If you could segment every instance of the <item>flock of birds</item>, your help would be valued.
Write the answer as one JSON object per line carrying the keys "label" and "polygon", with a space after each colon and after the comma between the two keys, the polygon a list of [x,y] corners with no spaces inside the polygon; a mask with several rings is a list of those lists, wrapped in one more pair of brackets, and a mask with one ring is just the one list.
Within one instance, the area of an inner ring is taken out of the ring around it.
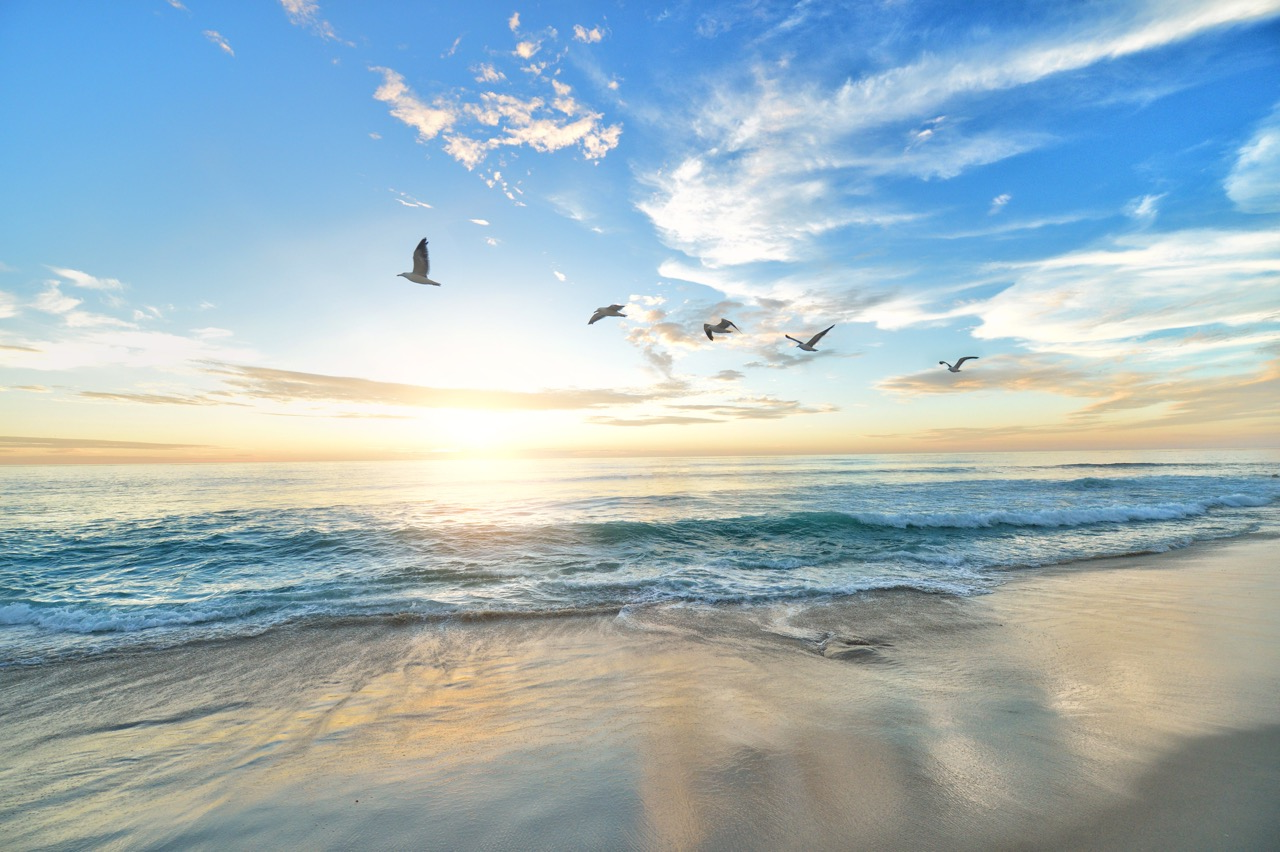
{"label": "flock of birds", "polygon": [[[427,239],[423,238],[418,244],[413,253],[413,269],[409,272],[399,273],[397,277],[402,277],[412,282],[425,285],[441,286],[441,283],[429,278],[429,256]],[[726,334],[741,330],[730,320],[722,317],[717,324],[704,323],[703,328],[708,340],[714,340],[714,334]],[[588,321],[588,326],[608,317],[627,317],[622,311],[625,305],[613,304],[597,308]],[[789,335],[783,335],[795,343],[799,349],[809,352],[817,351],[816,344],[835,326],[832,325],[804,341]],[[962,364],[969,360],[977,360],[979,356],[964,356],[957,360],[954,365],[940,360],[939,365],[946,366],[951,373],[959,372]]]}

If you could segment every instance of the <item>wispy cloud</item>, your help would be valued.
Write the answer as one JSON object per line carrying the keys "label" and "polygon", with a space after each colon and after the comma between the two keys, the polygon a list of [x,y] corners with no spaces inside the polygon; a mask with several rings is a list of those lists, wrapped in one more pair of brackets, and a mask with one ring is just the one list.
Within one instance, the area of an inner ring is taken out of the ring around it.
{"label": "wispy cloud", "polygon": [[334,41],[341,41],[330,22],[321,17],[318,2],[314,0],[280,0],[281,4],[289,18],[290,22],[295,25],[306,28],[322,39]]}
{"label": "wispy cloud", "polygon": [[55,281],[48,281],[45,290],[37,295],[31,306],[43,312],[60,315],[67,314],[83,302],[82,300],[63,294],[60,289],[59,283]]}
{"label": "wispy cloud", "polygon": [[229,55],[234,57],[235,53],[228,41],[218,32],[214,30],[206,30],[202,33],[209,41],[217,46]]}
{"label": "wispy cloud", "polygon": [[[554,29],[537,36],[520,39],[512,55],[528,64],[521,69],[532,91],[523,90],[526,80],[514,81],[493,63],[480,64],[475,70],[477,83],[498,88],[476,92],[458,91],[436,97],[429,104],[413,92],[398,71],[376,65],[370,69],[384,76],[373,97],[391,105],[391,115],[417,130],[420,142],[442,137],[444,152],[474,171],[496,150],[525,148],[544,154],[575,147],[586,160],[599,160],[619,144],[622,125],[605,123],[604,115],[581,102],[553,66],[558,64],[564,53],[541,57],[544,42],[558,38]],[[508,23],[513,32],[519,31],[519,14],[513,14]],[[515,201],[513,191],[503,182],[503,191]],[[528,62],[538,55],[537,63]]]}
{"label": "wispy cloud", "polygon": [[1052,77],[1180,42],[1219,28],[1260,20],[1280,13],[1277,0],[1236,0],[1209,4],[1152,4],[1126,15],[1079,20],[1072,28],[1036,38],[1007,31],[955,51],[933,51],[910,62],[850,79],[832,88],[815,84],[811,75],[790,74],[786,63],[757,66],[747,85],[735,80],[716,85],[711,95],[690,105],[688,122],[696,151],[680,155],[672,164],[640,175],[653,194],[638,203],[668,244],[713,265],[798,260],[816,237],[854,225],[894,224],[909,221],[913,213],[874,202],[875,181],[888,174],[942,179],[1049,144],[1055,136],[1021,126],[974,129],[948,117],[975,98],[1031,85]]}
{"label": "wispy cloud", "polygon": [[625,405],[650,400],[652,395],[640,392],[635,393],[610,389],[550,390],[535,392],[455,388],[437,388],[411,384],[384,382],[356,377],[335,376],[224,363],[209,363],[205,368],[208,373],[221,379],[228,391],[239,397],[280,402],[318,402],[368,404],[432,408],[523,410],[578,410],[613,405]]}
{"label": "wispy cloud", "polygon": [[1090,343],[1140,339],[1159,332],[1196,329],[1212,325],[1238,326],[1280,319],[1280,305],[1273,295],[1280,284],[1280,232],[1198,230],[1156,234],[1137,234],[1118,238],[1107,244],[1035,262],[1007,265],[1016,282],[993,298],[967,307],[982,320],[973,335],[984,340],[1007,338],[1020,340],[1036,351],[1080,351]]}
{"label": "wispy cloud", "polygon": [[393,116],[416,130],[421,141],[429,141],[453,125],[456,119],[455,111],[440,98],[432,106],[423,102],[410,90],[402,75],[388,68],[373,66],[370,70],[383,74],[384,82],[374,93],[374,99],[390,104]]}
{"label": "wispy cloud", "polygon": [[105,439],[65,438],[18,436],[0,436],[0,449],[35,449],[58,450],[91,449],[122,449],[159,450],[201,448],[208,445],[124,441]]}
{"label": "wispy cloud", "polygon": [[1275,108],[1265,122],[1260,125],[1252,137],[1238,150],[1235,162],[1225,184],[1227,195],[1239,209],[1245,212],[1259,214],[1280,212],[1280,108]]}
{"label": "wispy cloud", "polygon": [[58,276],[81,288],[99,290],[122,290],[124,285],[118,279],[110,278],[100,278],[78,270],[49,266],[48,268]]}
{"label": "wispy cloud", "polygon": [[588,29],[580,24],[573,26],[574,39],[581,42],[588,43],[598,43],[604,38],[604,30],[598,25]]}

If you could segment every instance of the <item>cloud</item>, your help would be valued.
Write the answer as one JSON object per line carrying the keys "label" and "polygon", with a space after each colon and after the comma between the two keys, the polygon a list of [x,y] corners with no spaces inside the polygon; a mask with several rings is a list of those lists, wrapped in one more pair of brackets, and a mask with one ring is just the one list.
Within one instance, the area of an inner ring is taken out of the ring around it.
{"label": "cloud", "polygon": [[[77,325],[69,323],[57,339],[27,342],[28,346],[0,348],[0,366],[49,371],[59,371],[83,368],[131,367],[171,370],[188,362],[257,357],[255,353],[246,348],[221,345],[214,339],[191,338],[159,331],[146,331],[130,328],[117,319],[102,318],[118,327],[90,321]],[[67,316],[74,317],[78,312],[72,311]],[[95,315],[86,315],[91,321]]]}
{"label": "cloud", "polygon": [[666,406],[671,412],[692,412],[662,414],[634,417],[621,417],[602,415],[589,417],[588,422],[599,425],[634,427],[678,425],[699,425],[737,420],[775,420],[797,415],[825,413],[836,411],[836,407],[831,405],[807,406],[793,400],[781,400],[768,396],[735,399],[721,403],[696,403],[674,404]]}
{"label": "cloud", "polygon": [[4,291],[0,291],[0,319],[16,316],[18,303],[14,295]]}
{"label": "cloud", "polygon": [[205,366],[207,372],[220,378],[232,394],[245,398],[283,402],[328,402],[434,408],[506,410],[572,410],[639,403],[653,398],[652,394],[620,391],[612,389],[552,390],[533,392],[456,388],[439,388],[350,377],[326,375],[223,363],[210,363]]}
{"label": "cloud", "polygon": [[673,135],[694,141],[666,167],[640,174],[653,194],[637,203],[667,244],[713,265],[800,260],[814,238],[854,225],[896,224],[914,218],[910,213],[874,203],[876,181],[892,174],[939,180],[1050,144],[1054,136],[1020,127],[970,130],[960,121],[942,120],[978,98],[1033,84],[1048,78],[1183,41],[1215,29],[1272,17],[1280,10],[1276,1],[1236,0],[1211,4],[1150,4],[1133,13],[1085,21],[1050,38],[998,33],[953,52],[923,54],[916,60],[824,87],[805,72],[790,73],[790,63],[757,66],[745,84],[738,80],[716,83],[710,95],[689,105],[687,131]]}
{"label": "cloud", "polygon": [[221,34],[214,30],[206,30],[202,33],[210,42],[216,45],[229,55],[233,57],[235,56],[234,50],[229,43]]}
{"label": "cloud", "polygon": [[325,40],[340,41],[333,27],[328,21],[321,18],[318,3],[314,0],[279,0],[292,24],[306,28],[316,35]]}
{"label": "cloud", "polygon": [[914,214],[871,207],[850,207],[830,182],[815,176],[797,177],[792,160],[778,151],[761,152],[727,167],[712,155],[689,157],[673,169],[643,174],[640,181],[655,191],[636,206],[649,217],[666,243],[714,267],[764,261],[790,261],[800,259],[802,247],[815,237],[851,225],[887,226],[920,218]]}
{"label": "cloud", "polygon": [[1195,376],[1190,368],[1153,374],[1093,362],[1085,364],[1053,355],[993,356],[957,375],[940,368],[880,381],[877,388],[888,393],[910,397],[935,394],[993,391],[1023,394],[1037,392],[1094,400],[1068,415],[1066,423],[1009,426],[992,429],[951,428],[931,430],[918,436],[926,440],[951,441],[987,440],[1000,437],[1078,433],[1088,431],[1144,430],[1217,424],[1239,426],[1257,422],[1273,422],[1280,414],[1280,359],[1274,359],[1247,371],[1206,376]]}
{"label": "cloud", "polygon": [[231,330],[215,327],[206,327],[204,328],[191,329],[190,333],[203,340],[224,339],[235,335]]}
{"label": "cloud", "polygon": [[48,281],[46,290],[39,294],[32,303],[32,307],[44,312],[59,315],[65,315],[81,304],[82,300],[63,294],[60,289],[58,281]]}
{"label": "cloud", "polygon": [[417,98],[405,83],[403,76],[389,68],[374,66],[369,70],[383,74],[384,82],[374,93],[374,99],[390,104],[392,116],[417,130],[420,141],[431,140],[452,126],[456,120],[456,114],[446,105],[438,100],[435,106],[428,105]]}
{"label": "cloud", "polygon": [[1002,193],[992,199],[990,208],[987,214],[993,215],[1002,211],[1005,206],[1012,200],[1012,196],[1007,193]]}
{"label": "cloud", "polygon": [[1158,213],[1158,202],[1164,198],[1164,194],[1154,195],[1147,194],[1130,202],[1126,207],[1125,212],[1130,218],[1146,223],[1153,222]]}
{"label": "cloud", "polygon": [[1280,306],[1274,295],[1280,282],[1280,231],[1225,231],[1204,229],[1121,237],[1102,246],[1069,253],[1041,261],[1003,266],[1015,275],[1015,283],[992,298],[960,308],[981,318],[973,334],[978,339],[1014,338],[1025,342],[1035,351],[1087,352],[1091,344],[1120,340],[1138,340],[1157,333],[1201,328],[1213,325],[1237,326],[1280,320]]}
{"label": "cloud", "polygon": [[124,286],[118,279],[110,278],[99,278],[78,270],[48,266],[56,275],[70,282],[75,286],[86,289],[105,290],[122,290]]}
{"label": "cloud", "polygon": [[[411,91],[401,74],[389,68],[375,66],[370,69],[383,75],[384,81],[373,97],[392,106],[391,114],[418,131],[419,140],[425,142],[443,135],[443,151],[472,171],[481,165],[493,151],[505,148],[527,148],[541,154],[576,147],[585,159],[597,161],[618,145],[622,131],[621,124],[606,124],[603,114],[590,108],[572,96],[572,88],[557,76],[560,70],[547,71],[564,57],[564,51],[522,68],[535,92],[512,92],[523,80],[513,82],[495,64],[487,63],[475,67],[475,82],[507,89],[475,92],[454,91],[448,100],[440,96],[429,105]],[[525,62],[542,51],[543,41],[526,39],[518,43],[513,54]],[[514,201],[513,189],[495,177],[489,185],[501,183],[504,193]],[[513,32],[520,26],[517,13],[508,21]],[[543,35],[548,41],[557,38],[556,30],[549,29]]]}
{"label": "cloud", "polygon": [[980,391],[998,391],[1022,393],[1039,391],[1071,396],[1094,397],[1107,394],[1116,381],[1110,370],[1101,367],[1083,368],[1060,356],[1023,354],[1011,355],[983,356],[978,362],[967,362],[961,372],[953,373],[941,366],[927,368],[915,373],[883,379],[875,385],[877,390],[894,395],[909,397]]}
{"label": "cloud", "polygon": [[84,449],[134,449],[155,450],[201,448],[209,445],[170,443],[137,442],[102,439],[62,438],[18,436],[0,436],[0,449],[44,449],[61,450]]}
{"label": "cloud", "polygon": [[607,416],[594,416],[586,418],[588,423],[611,426],[638,427],[672,425],[694,425],[724,422],[716,418],[672,415],[631,418],[623,418]]}
{"label": "cloud", "polygon": [[389,191],[395,193],[397,197],[393,199],[403,206],[421,208],[432,209],[432,205],[428,203],[420,201],[408,194],[394,189],[389,189]]}
{"label": "cloud", "polygon": [[228,404],[223,401],[200,396],[181,396],[166,394],[124,393],[82,391],[76,395],[82,398],[98,401],[134,403],[157,405],[205,405]]}
{"label": "cloud", "polygon": [[555,277],[561,282],[566,282],[567,278],[565,274],[558,270],[552,270]]}
{"label": "cloud", "polygon": [[600,26],[595,26],[588,30],[581,23],[573,26],[574,39],[581,42],[588,43],[598,43],[603,39],[604,33]]}
{"label": "cloud", "polygon": [[488,220],[476,218],[468,220],[472,223],[481,226],[488,226],[491,224]]}
{"label": "cloud", "polygon": [[508,21],[508,27],[513,33],[517,31],[520,25],[520,17],[519,12],[513,12]]}
{"label": "cloud", "polygon": [[1277,109],[1257,130],[1248,142],[1238,150],[1236,160],[1225,182],[1226,194],[1242,212],[1259,214],[1280,212],[1280,109]]}

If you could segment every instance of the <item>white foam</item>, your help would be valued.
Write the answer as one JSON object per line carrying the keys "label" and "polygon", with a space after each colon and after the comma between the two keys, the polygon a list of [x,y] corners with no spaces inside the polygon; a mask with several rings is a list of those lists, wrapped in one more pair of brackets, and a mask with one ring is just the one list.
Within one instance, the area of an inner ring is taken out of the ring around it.
{"label": "white foam", "polygon": [[1266,506],[1272,498],[1241,494],[1234,494],[1200,501],[1129,506],[1108,506],[1020,511],[996,510],[981,512],[935,513],[886,513],[864,512],[851,513],[851,517],[863,524],[901,528],[914,527],[949,528],[983,528],[1001,525],[1035,527],[1065,527],[1101,523],[1125,523],[1137,521],[1175,520],[1202,515],[1215,508],[1240,508]]}

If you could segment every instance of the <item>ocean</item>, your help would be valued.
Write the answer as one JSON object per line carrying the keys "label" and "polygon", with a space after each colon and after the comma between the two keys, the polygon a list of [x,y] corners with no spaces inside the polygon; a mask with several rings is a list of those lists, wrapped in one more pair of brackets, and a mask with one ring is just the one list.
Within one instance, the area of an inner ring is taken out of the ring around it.
{"label": "ocean", "polygon": [[1280,451],[1260,450],[686,458],[104,466],[19,466],[0,468],[0,667],[39,665],[65,659],[259,634],[282,625],[360,620],[522,618],[588,612],[631,613],[642,607],[803,606],[875,590],[898,589],[933,595],[967,596],[991,593],[1016,572],[1112,556],[1163,551],[1205,541],[1280,530]]}

